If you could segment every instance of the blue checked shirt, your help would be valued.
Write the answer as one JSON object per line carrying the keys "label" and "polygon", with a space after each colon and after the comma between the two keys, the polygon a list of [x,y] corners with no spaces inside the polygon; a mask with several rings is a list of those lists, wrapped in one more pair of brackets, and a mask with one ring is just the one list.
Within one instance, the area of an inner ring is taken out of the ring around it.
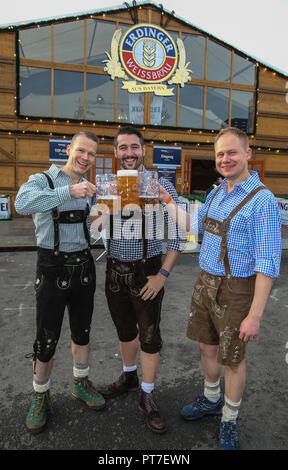
{"label": "blue checked shirt", "polygon": [[[145,228],[146,238],[148,239],[147,254],[147,259],[162,253],[163,240],[166,232],[167,244],[167,250],[182,251],[185,245],[186,239],[180,232],[174,220],[170,217],[164,204],[160,203],[159,208],[150,212],[146,216]],[[113,236],[110,242],[110,256],[121,261],[126,261],[126,262],[139,260],[143,258],[142,218],[140,210],[137,215],[135,210],[135,215],[126,221],[117,216],[113,218]],[[170,193],[177,204],[180,204],[177,193],[173,185],[169,181],[164,178],[160,178],[159,183]],[[143,172],[148,171],[143,167]],[[106,231],[106,237],[108,237],[107,230]]]}
{"label": "blue checked shirt", "polygon": [[[35,233],[37,242],[37,246],[49,249],[54,249],[54,228],[51,209],[58,206],[59,211],[80,210],[85,210],[87,201],[91,208],[91,198],[77,199],[71,197],[70,193],[69,186],[75,184],[69,175],[53,164],[48,171],[56,189],[50,189],[45,175],[38,173],[30,176],[28,181],[21,186],[15,200],[15,208],[18,213],[24,215],[32,214],[35,227]],[[76,224],[59,224],[60,251],[69,252],[80,251],[87,248],[87,244],[83,228],[83,222]],[[87,181],[82,176],[79,182]]]}
{"label": "blue checked shirt", "polygon": [[[247,277],[259,272],[267,276],[274,278],[279,276],[281,255],[281,216],[275,196],[268,190],[264,189],[256,194],[231,220],[228,233],[228,256],[232,276],[241,277]],[[231,192],[227,194],[227,183],[225,179],[221,184],[221,188],[213,200],[208,213],[208,217],[223,221],[232,211],[248,194],[261,185],[257,172],[250,171],[251,176],[246,181],[236,184]],[[211,274],[225,276],[224,262],[218,262],[222,237],[205,232],[203,237],[199,261],[201,268]],[[197,214],[192,220],[191,230],[195,231],[197,222],[199,233],[203,233],[203,227],[202,220],[208,208],[211,199],[216,190],[215,189],[208,194],[205,204],[198,211],[198,220],[196,222]]]}

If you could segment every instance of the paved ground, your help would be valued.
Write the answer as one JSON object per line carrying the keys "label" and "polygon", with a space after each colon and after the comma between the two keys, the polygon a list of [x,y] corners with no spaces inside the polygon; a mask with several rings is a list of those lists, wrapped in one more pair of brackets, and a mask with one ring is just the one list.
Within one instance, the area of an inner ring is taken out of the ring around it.
{"label": "paved ground", "polygon": [[[164,342],[157,382],[157,395],[159,404],[167,419],[169,429],[165,435],[156,435],[147,429],[143,417],[138,409],[138,394],[134,393],[109,401],[104,412],[92,412],[71,396],[72,364],[68,323],[66,314],[55,360],[51,383],[51,391],[53,402],[53,412],[49,425],[44,433],[34,436],[25,431],[25,417],[29,407],[32,384],[31,360],[25,358],[25,354],[31,352],[34,339],[34,297],[33,290],[36,254],[33,250],[33,240],[27,235],[26,251],[22,251],[20,242],[17,251],[6,251],[13,248],[12,242],[7,248],[7,239],[21,237],[24,231],[33,233],[30,219],[21,219],[8,226],[11,221],[0,222],[0,270],[1,286],[0,309],[0,408],[1,412],[0,429],[0,449],[15,450],[92,450],[106,451],[137,450],[155,454],[159,451],[188,451],[217,449],[219,417],[205,418],[195,423],[186,423],[179,416],[180,409],[202,390],[203,384],[198,346],[185,337],[192,286],[199,270],[197,253],[182,255],[167,282],[162,315],[162,333]],[[287,278],[288,272],[287,253],[283,257],[281,277],[275,281],[262,323],[260,337],[248,346],[248,376],[239,419],[239,431],[241,448],[245,450],[283,450],[288,448],[288,411],[287,373],[288,369],[288,295]],[[121,361],[116,334],[109,315],[104,294],[105,259],[97,263],[97,290],[91,336],[91,380],[98,386],[116,379],[121,370]],[[93,254],[96,258],[100,251],[94,248]]]}

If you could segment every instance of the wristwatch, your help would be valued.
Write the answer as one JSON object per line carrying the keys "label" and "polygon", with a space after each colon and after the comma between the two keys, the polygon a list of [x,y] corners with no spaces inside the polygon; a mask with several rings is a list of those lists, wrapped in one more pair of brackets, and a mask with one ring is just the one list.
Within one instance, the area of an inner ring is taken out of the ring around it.
{"label": "wristwatch", "polygon": [[162,268],[159,269],[159,273],[161,273],[164,277],[168,278],[170,274],[170,272]]}

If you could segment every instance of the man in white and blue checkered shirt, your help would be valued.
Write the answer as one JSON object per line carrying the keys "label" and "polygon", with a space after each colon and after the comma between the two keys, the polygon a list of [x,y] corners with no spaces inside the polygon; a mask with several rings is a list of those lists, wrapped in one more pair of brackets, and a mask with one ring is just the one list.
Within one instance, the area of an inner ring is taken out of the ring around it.
{"label": "man in white and blue checkered shirt", "polygon": [[[108,242],[108,249],[106,284],[106,296],[110,312],[118,334],[123,364],[123,371],[118,380],[99,389],[104,398],[111,398],[123,393],[139,390],[139,382],[136,367],[136,357],[140,345],[140,358],[142,370],[142,379],[139,405],[145,416],[148,427],[155,432],[162,433],[166,431],[166,423],[155,402],[153,394],[155,380],[159,362],[162,340],[159,327],[162,301],[164,292],[164,285],[183,248],[176,225],[172,218],[168,217],[164,204],[160,204],[158,209],[145,215],[138,210],[139,217],[123,220],[123,211],[121,217],[113,217],[113,228],[112,235]],[[145,147],[142,135],[136,128],[127,127],[119,130],[114,140],[114,146],[115,156],[122,169],[146,172],[143,163],[145,152]],[[160,179],[171,199],[179,202],[176,190],[168,180]],[[168,228],[167,250],[162,263],[163,233],[160,232],[164,225]]]}
{"label": "man in white and blue checkered shirt", "polygon": [[[239,448],[237,425],[238,413],[245,385],[246,376],[245,347],[248,341],[255,339],[259,335],[260,322],[271,288],[273,279],[279,276],[281,253],[281,218],[276,198],[261,182],[256,171],[248,171],[248,162],[252,155],[247,135],[238,128],[225,128],[220,131],[215,140],[216,170],[225,178],[219,187],[210,192],[203,207],[193,216],[181,212],[172,200],[167,206],[168,212],[182,224],[190,224],[193,232],[204,233],[199,261],[202,270],[195,284],[191,304],[191,313],[188,323],[187,336],[200,343],[202,365],[205,378],[204,393],[183,408],[181,414],[184,419],[192,421],[206,415],[222,415],[220,430],[219,448],[234,450]],[[224,404],[220,394],[220,373],[225,364],[225,398]],[[160,200],[167,198],[166,190],[160,188]]]}
{"label": "man in white and blue checkered shirt", "polygon": [[94,304],[94,296],[96,285],[95,264],[89,248],[90,241],[87,223],[92,197],[96,192],[96,186],[83,177],[95,162],[99,138],[94,133],[85,131],[75,134],[67,148],[68,161],[60,168],[54,164],[45,172],[32,175],[20,188],[15,201],[15,210],[22,215],[32,214],[34,223],[37,243],[37,267],[35,287],[36,305],[36,336],[33,348],[33,386],[32,403],[26,418],[26,428],[33,433],[43,432],[47,422],[50,400],[50,376],[52,371],[54,355],[60,335],[65,308],[67,307],[70,321],[72,355],[74,360],[73,375],[74,375],[72,395],[85,402],[90,409],[103,409],[106,401],[96,390],[88,378],[89,368],[89,354],[90,328]]}

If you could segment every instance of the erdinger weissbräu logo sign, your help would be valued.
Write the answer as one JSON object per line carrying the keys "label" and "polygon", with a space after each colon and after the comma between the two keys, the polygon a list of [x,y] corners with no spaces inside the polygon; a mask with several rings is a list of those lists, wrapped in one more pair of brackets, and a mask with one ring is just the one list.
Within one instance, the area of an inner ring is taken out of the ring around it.
{"label": "erdinger weissbr\u00e4u logo sign", "polygon": [[[186,82],[191,78],[188,72],[192,72],[188,67],[189,63],[186,64],[186,57],[185,48],[182,40],[177,37],[177,47],[171,36],[163,29],[158,26],[149,24],[140,24],[132,27],[121,38],[122,34],[121,29],[115,31],[111,44],[111,55],[106,51],[107,58],[104,70],[108,72],[113,80],[117,77],[124,79],[122,88],[127,90],[131,93],[153,92],[157,95],[173,95],[173,89],[168,87],[163,82],[168,81],[168,84],[179,84],[183,87]],[[128,80],[131,76],[132,80]]]}

